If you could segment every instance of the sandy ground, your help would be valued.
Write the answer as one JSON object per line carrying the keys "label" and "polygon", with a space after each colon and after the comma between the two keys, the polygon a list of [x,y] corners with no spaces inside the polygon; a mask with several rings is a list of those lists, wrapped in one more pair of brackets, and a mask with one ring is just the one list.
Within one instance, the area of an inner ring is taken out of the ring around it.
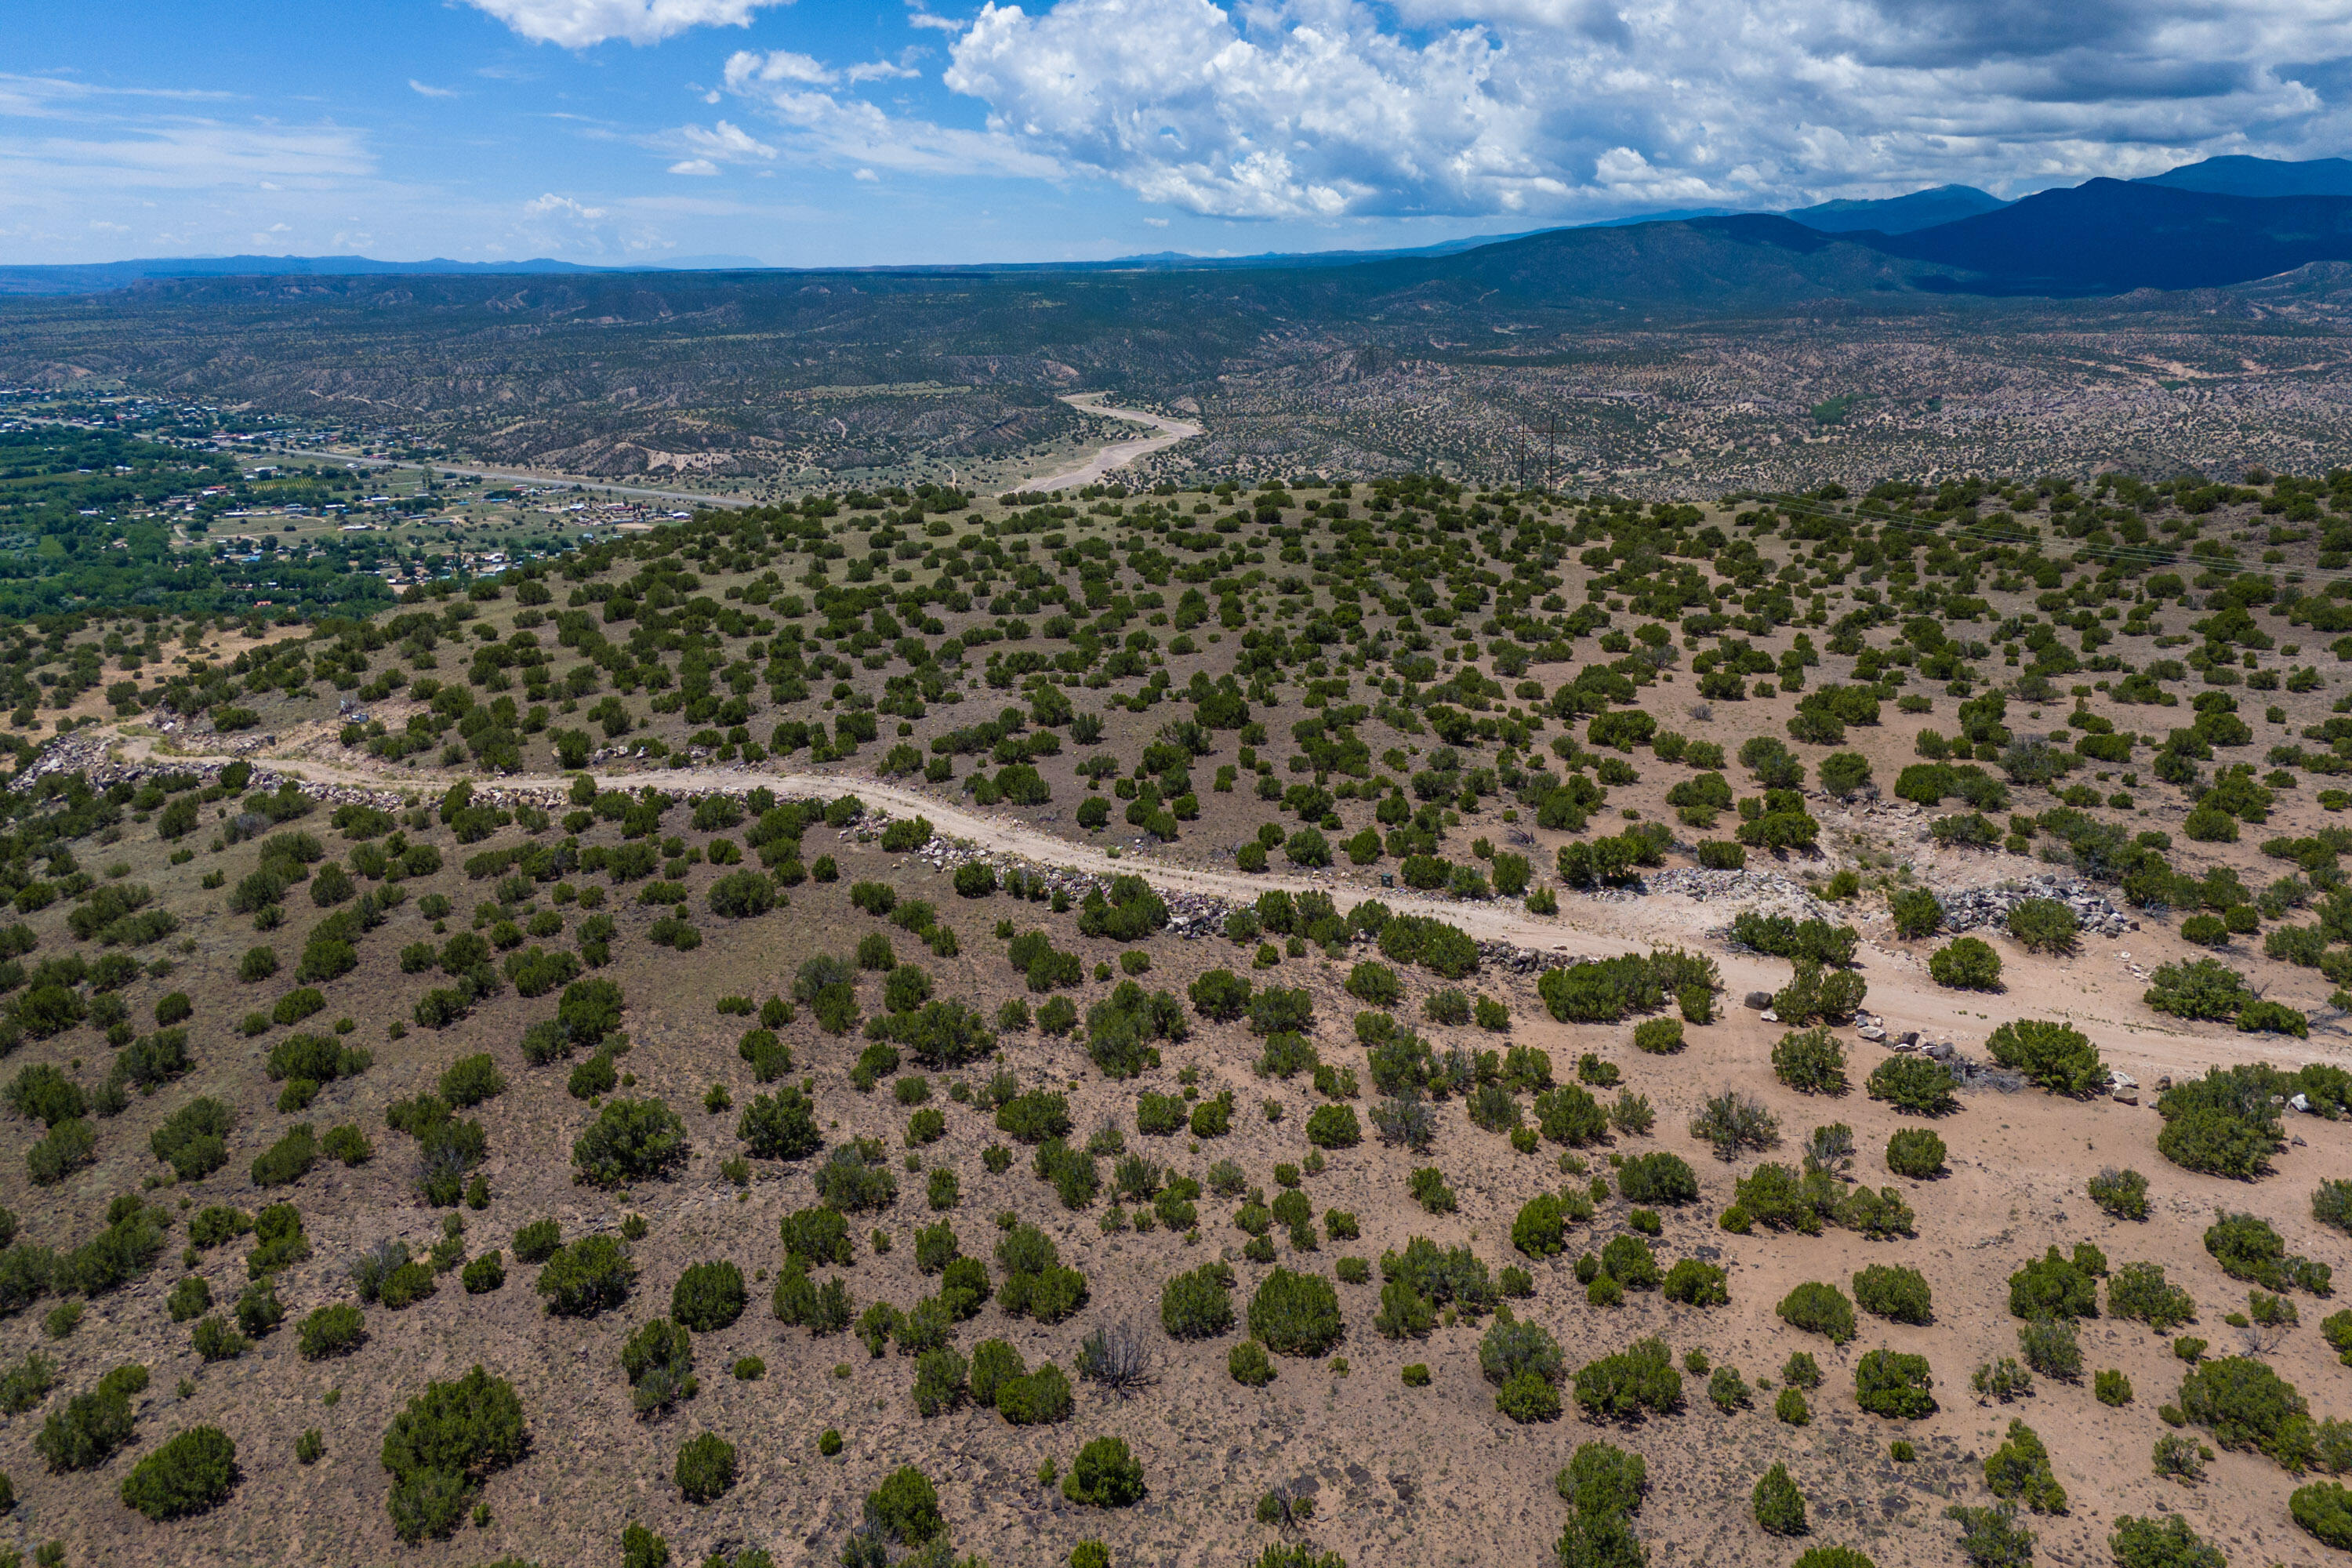
{"label": "sandy ground", "polygon": [[[1425,1339],[1388,1341],[1373,1329],[1379,1284],[1343,1287],[1340,1360],[1283,1361],[1269,1388],[1235,1385],[1223,1370],[1234,1336],[1171,1342],[1156,1331],[1166,1279],[1224,1255],[1237,1268],[1239,1302],[1266,1272],[1240,1259],[1233,1202],[1206,1197],[1199,1237],[1103,1230],[1099,1213],[1066,1211],[1021,1161],[988,1174],[981,1150],[998,1141],[990,1117],[947,1097],[948,1134],[921,1153],[967,1184],[951,1218],[966,1251],[984,1252],[995,1212],[1044,1226],[1093,1299],[1070,1321],[1041,1325],[989,1309],[960,1333],[1070,1366],[1078,1339],[1101,1323],[1146,1327],[1159,1381],[1123,1402],[1084,1384],[1066,1425],[1018,1429],[982,1409],[927,1420],[912,1407],[908,1361],[777,1325],[758,1272],[775,1264],[777,1221],[814,1199],[807,1166],[763,1167],[740,1193],[720,1173],[733,1117],[698,1108],[712,1082],[756,1089],[734,1047],[743,1021],[715,1014],[713,998],[767,994],[814,951],[845,952],[869,931],[935,973],[940,992],[992,1012],[1024,991],[991,930],[1000,919],[1095,962],[1118,955],[1076,932],[1076,916],[1003,897],[967,900],[916,857],[885,855],[854,831],[812,830],[810,854],[835,854],[840,882],[795,889],[771,918],[700,921],[708,863],[688,874],[688,903],[709,939],[689,959],[644,942],[654,910],[616,900],[627,938],[610,973],[626,988],[635,1092],[679,1109],[696,1148],[688,1168],[624,1197],[569,1181],[570,1142],[593,1112],[563,1093],[567,1067],[523,1063],[519,1031],[547,1006],[510,996],[447,1029],[383,1037],[431,977],[381,962],[424,931],[425,889],[480,896],[450,853],[370,942],[333,1007],[361,1019],[377,1064],[299,1113],[276,1111],[259,1064],[274,1037],[233,1039],[222,1026],[278,987],[236,979],[237,956],[256,937],[197,885],[209,868],[236,879],[255,861],[249,844],[167,865],[163,845],[127,837],[120,852],[198,943],[170,981],[195,996],[203,1032],[199,1070],[103,1134],[108,1158],[67,1187],[34,1190],[0,1164],[0,1191],[41,1245],[71,1245],[152,1165],[146,1134],[191,1092],[238,1108],[237,1162],[194,1200],[258,1198],[241,1163],[296,1119],[368,1129],[381,1152],[352,1170],[329,1163],[291,1193],[316,1255],[281,1288],[292,1316],[348,1297],[347,1260],[376,1239],[431,1243],[440,1216],[410,1193],[407,1141],[383,1125],[389,1101],[424,1090],[453,1057],[487,1050],[513,1087],[480,1109],[492,1154],[490,1210],[467,1218],[475,1251],[503,1245],[513,1226],[552,1215],[567,1236],[643,1214],[643,1276],[626,1309],[589,1322],[549,1319],[517,1266],[504,1291],[368,1313],[371,1343],[349,1363],[303,1363],[283,1331],[236,1362],[203,1366],[160,1307],[177,1270],[166,1265],[114,1296],[70,1340],[39,1338],[38,1311],[0,1323],[0,1361],[41,1348],[61,1358],[65,1394],[135,1358],[155,1369],[139,1444],[85,1476],[49,1477],[31,1450],[44,1410],[0,1423],[0,1462],[17,1479],[0,1542],[28,1549],[53,1536],[77,1563],[610,1562],[636,1518],[669,1539],[674,1563],[762,1544],[782,1563],[835,1559],[860,1498],[899,1463],[919,1463],[938,1483],[961,1549],[1002,1567],[1061,1563],[1088,1536],[1108,1542],[1117,1563],[1191,1568],[1245,1563],[1274,1533],[1250,1522],[1258,1494],[1293,1480],[1318,1489],[1312,1539],[1358,1568],[1547,1562],[1562,1514],[1551,1477],[1580,1443],[1603,1438],[1643,1453],[1654,1485],[1640,1530],[1658,1567],[1783,1568],[1805,1545],[1764,1536],[1747,1497],[1764,1468],[1784,1461],[1807,1492],[1816,1542],[1864,1546],[1881,1568],[1933,1568],[1957,1561],[1942,1508],[1985,1501],[1980,1462],[2012,1415],[2033,1425],[2052,1450],[2074,1510],[2038,1520],[2038,1562],[2106,1562],[2116,1515],[2182,1512],[2243,1568],[2318,1560],[2286,1520],[2295,1481],[2255,1455],[2224,1454],[2189,1489],[2148,1472],[2180,1364],[2139,1326],[2104,1318],[2082,1327],[2088,1368],[2127,1373],[2137,1398],[2120,1410],[2044,1379],[2032,1398],[1982,1406],[1967,1391],[1973,1368],[2015,1352],[2008,1276],[2044,1248],[2091,1239],[2113,1260],[2159,1262],[2194,1298],[2216,1352],[2236,1349],[2221,1316],[2245,1304],[2200,1238],[2218,1209],[2253,1209],[2305,1254],[2343,1250],[2308,1215],[2315,1182],[2345,1171],[2344,1127],[2297,1118],[2275,1175],[2256,1184],[2197,1177],[2157,1154],[2149,1107],[1975,1089],[1940,1123],[1948,1173],[1898,1182],[1881,1151],[1906,1120],[1857,1088],[1810,1098],[1776,1082],[1765,1064],[1781,1029],[1737,1006],[1672,1058],[1635,1051],[1629,1025],[1570,1026],[1553,1020],[1532,976],[1489,964],[1469,985],[1507,1004],[1508,1042],[1549,1051],[1559,1079],[1587,1052],[1614,1065],[1657,1114],[1649,1137],[1623,1137],[1614,1152],[1679,1152],[1696,1170],[1703,1201],[1663,1215],[1658,1258],[1709,1257],[1729,1270],[1731,1304],[1696,1311],[1638,1291],[1621,1308],[1587,1306],[1570,1267],[1627,1226],[1622,1198],[1570,1235],[1564,1258],[1521,1260],[1508,1244],[1517,1208],[1536,1192],[1606,1171],[1607,1147],[1530,1156],[1447,1107],[1426,1154],[1361,1143],[1307,1183],[1316,1211],[1358,1215],[1360,1239],[1330,1239],[1286,1266],[1323,1272],[1419,1237],[1527,1265],[1537,1294],[1517,1305],[1559,1338],[1570,1368],[1660,1333],[1677,1356],[1701,1350],[1760,1389],[1747,1409],[1719,1414],[1685,1375],[1687,1410],[1633,1427],[1511,1424],[1479,1373],[1477,1324],[1436,1327]],[[1229,1157],[1269,1188],[1277,1162],[1297,1162],[1318,1096],[1305,1079],[1259,1079],[1260,1044],[1243,1025],[1194,1021],[1163,1065],[1123,1083],[1088,1063],[1082,1038],[1005,1038],[1005,1067],[1065,1090],[1078,1128],[1131,1120],[1137,1091],[1179,1092],[1181,1071],[1237,1100],[1233,1131],[1129,1145],[1196,1173]],[[1928,985],[1916,954],[1864,948],[1871,1006],[1970,1045],[2008,1016],[2076,1016],[2114,1062],[2148,1073],[2269,1055],[2297,1043],[2153,1027],[2116,956],[2139,938],[2011,966],[2014,990],[1964,999]],[[391,1544],[377,1456],[384,1426],[425,1379],[484,1362],[515,1382],[532,1422],[533,1455],[488,1484],[493,1522],[445,1544]],[[1336,878],[1249,877],[1132,856],[845,775],[707,769],[611,775],[676,791],[755,787],[841,794],[1044,863],[1139,872],[1163,888],[1249,897],[1271,885],[1366,894]],[[1916,1236],[1875,1244],[1838,1229],[1819,1237],[1724,1234],[1714,1223],[1758,1158],[1793,1160],[1810,1128],[1842,1121],[1854,1129],[1854,1178],[1898,1185],[1917,1214]],[[1786,965],[1724,952],[1706,930],[1726,911],[1678,897],[1570,899],[1558,922],[1502,905],[1421,905],[1486,935],[1578,953],[1659,942],[1704,945],[1736,992],[1785,979]],[[751,1310],[697,1340],[703,1393],[666,1421],[629,1414],[620,1345],[689,1263],[734,1259],[751,1284]],[[196,1420],[229,1430],[245,1468],[237,1505],[177,1526],[146,1526],[112,1489],[146,1445]],[[1864,1318],[1843,1348],[1776,1318],[1795,1284],[1850,1277],[1873,1262],[1918,1268],[1935,1289],[1936,1322],[1916,1328]],[[861,1039],[817,1029],[807,1013],[782,1033],[818,1086],[829,1141],[882,1138],[897,1158],[908,1111],[847,1085]],[[936,1288],[916,1268],[911,1232],[934,1218],[903,1174],[896,1210],[859,1218],[859,1303],[909,1303]],[[1068,1504],[1034,1480],[1104,1433],[1128,1439],[1153,1489],[1141,1506],[1110,1515]],[[1859,1356],[1881,1344],[1929,1356],[1940,1409],[1916,1424],[1864,1416],[1853,1399]],[[1288,957],[1256,979],[1310,991],[1324,1059],[1362,1069],[1343,960]],[[1761,1155],[1718,1163],[1685,1130],[1704,1096],[1732,1087],[1777,1116],[1783,1143]],[[2315,1325],[2336,1303],[2301,1298],[2304,1323],[2272,1359],[2322,1415],[2344,1415],[2352,1384]],[[937,905],[962,939],[959,957],[927,957],[847,890],[866,878]],[[707,1428],[740,1447],[736,1491],[703,1509],[668,1482],[678,1443]],[[1250,960],[1225,942],[1154,937],[1143,984],[1181,995],[1200,973]],[[2084,1199],[2084,1180],[2105,1165],[2149,1174],[2154,1215],[2146,1226],[2108,1221]],[[1772,1390],[1789,1353],[1812,1352],[1825,1374],[1811,1422],[1774,1419]],[[446,779],[294,758],[287,765],[320,782],[437,791]],[[1411,971],[1401,1015],[1444,1049],[1507,1042],[1469,1026],[1432,1026],[1421,1005],[1440,983]],[[1406,1194],[1408,1169],[1433,1164],[1459,1195],[1456,1211],[1428,1215]],[[206,1255],[198,1268],[228,1298],[243,1283],[242,1246]],[[27,1047],[19,1058],[72,1067],[72,1036]],[[292,1458],[293,1436],[315,1425],[328,1457],[309,1468]],[[1846,1035],[1858,1083],[1884,1054]],[[735,1357],[758,1354],[767,1376],[747,1384],[727,1374]],[[0,1121],[18,1160],[38,1128]],[[814,1443],[835,1426],[848,1439],[833,1461]],[[1918,1445],[1908,1466],[1887,1458],[1900,1436]]]}
{"label": "sandy ground", "polygon": [[1032,490],[1055,490],[1077,488],[1098,481],[1113,470],[1203,433],[1203,426],[1140,411],[1112,406],[1104,402],[1104,393],[1065,395],[1062,401],[1085,411],[1148,426],[1160,432],[1154,436],[1108,444],[1086,463],[1039,479],[1025,481],[1020,488]]}
{"label": "sandy ground", "polygon": [[[909,787],[865,776],[719,766],[653,769],[595,775],[601,787],[743,794],[762,786],[785,795],[830,797],[849,791],[895,815],[928,817],[939,833],[992,852],[1100,875],[1138,874],[1160,889],[1246,902],[1271,889],[1328,892],[1342,913],[1364,898],[1376,897],[1394,910],[1444,919],[1477,938],[1571,957],[1612,956],[1641,946],[1684,945],[1712,951],[1732,999],[1749,990],[1776,990],[1788,980],[1786,961],[1721,950],[1706,933],[1730,918],[1722,907],[1671,894],[1622,900],[1568,895],[1558,917],[1535,917],[1509,900],[1482,903],[1425,900],[1407,889],[1370,888],[1341,874],[1241,873],[1180,862],[1171,854],[1112,852],[1056,837],[1008,816],[991,816]],[[1927,977],[1925,943],[1889,947],[1865,941],[1859,955],[1870,1008],[1886,1018],[1891,1032],[1917,1028],[1976,1054],[1991,1030],[2012,1018],[2063,1019],[2094,1037],[2111,1063],[2148,1085],[2159,1075],[2201,1074],[2207,1067],[2244,1061],[2352,1063],[2352,1037],[2323,1028],[2306,1042],[2174,1019],[2146,1007],[2143,981],[2131,972],[2132,941],[2087,936],[2074,956],[2006,963],[2007,989],[1992,995],[1948,990]],[[436,792],[456,779],[370,768],[355,752],[344,762],[273,761],[271,765],[321,784]],[[190,755],[145,733],[125,736],[123,752],[132,758]],[[509,788],[562,790],[569,776],[516,773],[500,781]],[[2001,932],[1977,932],[2011,949]]]}

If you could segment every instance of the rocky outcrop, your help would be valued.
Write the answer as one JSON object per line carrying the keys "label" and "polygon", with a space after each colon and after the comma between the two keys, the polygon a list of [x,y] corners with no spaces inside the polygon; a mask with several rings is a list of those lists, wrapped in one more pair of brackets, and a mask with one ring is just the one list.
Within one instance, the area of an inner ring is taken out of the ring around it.
{"label": "rocky outcrop", "polygon": [[2006,924],[2009,914],[2018,904],[2032,900],[2052,900],[2066,905],[2074,914],[2079,926],[2085,932],[2113,937],[2138,929],[2138,922],[2116,908],[2104,895],[2093,891],[2086,883],[2045,875],[1979,888],[1937,893],[1945,926],[1955,932]]}

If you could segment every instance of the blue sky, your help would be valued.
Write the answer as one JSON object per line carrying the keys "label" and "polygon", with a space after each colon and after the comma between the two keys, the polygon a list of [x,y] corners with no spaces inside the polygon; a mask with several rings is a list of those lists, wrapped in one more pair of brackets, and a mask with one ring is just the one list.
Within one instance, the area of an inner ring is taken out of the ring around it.
{"label": "blue sky", "polygon": [[1673,207],[1778,207],[1965,182],[2010,195],[2098,174],[2140,175],[2218,152],[2320,157],[2351,151],[2352,14],[2319,0],[2095,0],[2057,8],[2035,0],[1031,0],[1024,6],[909,0],[348,0],[331,8],[267,0],[29,0],[12,9],[0,79],[0,262],[245,253],[659,263],[721,254],[798,266],[1093,258],[1165,249],[1211,253],[1406,245]]}

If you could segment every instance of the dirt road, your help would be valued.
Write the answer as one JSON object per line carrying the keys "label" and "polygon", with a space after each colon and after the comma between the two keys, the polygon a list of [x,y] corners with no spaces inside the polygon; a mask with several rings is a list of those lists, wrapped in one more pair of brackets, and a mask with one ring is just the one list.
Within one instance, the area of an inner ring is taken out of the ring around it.
{"label": "dirt road", "polygon": [[[656,788],[667,793],[747,793],[762,786],[788,797],[829,798],[849,792],[895,816],[926,817],[940,836],[968,841],[982,850],[1102,876],[1138,874],[1160,888],[1247,903],[1267,889],[1329,892],[1341,912],[1375,895],[1392,908],[1440,916],[1477,938],[1536,950],[1601,955],[1625,952],[1631,941],[1670,941],[1664,930],[1629,936],[1584,931],[1571,922],[1529,915],[1514,904],[1441,902],[1336,874],[1249,874],[1190,865],[1142,852],[1071,842],[1012,817],[994,817],[906,786],[862,775],[806,773],[719,766],[591,773],[599,788]],[[372,768],[358,760],[334,762],[256,755],[249,758],[299,780],[356,788],[436,794],[468,774]],[[184,749],[160,747],[154,735],[123,736],[120,753],[132,761],[227,761]],[[500,789],[561,793],[570,788],[571,775],[516,774],[494,781]],[[1612,921],[1612,931],[1652,921]],[[1636,909],[1640,906],[1596,905],[1601,909]]]}
{"label": "dirt road", "polygon": [[1152,436],[1108,444],[1086,463],[1043,479],[1024,481],[1021,489],[1044,491],[1076,488],[1097,482],[1113,470],[1203,433],[1201,426],[1140,411],[1110,406],[1103,401],[1105,394],[1076,394],[1064,396],[1061,400],[1085,411],[1149,426],[1158,433]]}
{"label": "dirt road", "polygon": [[[741,508],[761,504],[760,498],[644,487],[609,479],[519,468],[493,468],[443,461],[391,459],[308,449],[273,449],[269,456],[329,461],[367,468],[428,468],[442,474],[468,475],[489,480],[527,484],[578,487],[581,490],[718,508]],[[1061,399],[1077,408],[1150,426],[1155,434],[1107,444],[1083,464],[1045,478],[1023,481],[1019,489],[1058,490],[1097,482],[1113,470],[1202,433],[1200,426],[1144,412],[1111,406],[1102,401],[1106,394],[1075,394]]]}
{"label": "dirt road", "polygon": [[[1465,902],[1429,900],[1355,871],[1244,873],[1180,861],[1166,851],[1074,843],[1010,816],[997,816],[899,784],[865,776],[702,766],[593,774],[599,787],[742,795],[762,786],[787,796],[827,799],[848,792],[894,816],[926,817],[937,833],[988,852],[1097,875],[1137,874],[1160,889],[1247,903],[1267,889],[1328,892],[1341,913],[1373,897],[1398,911],[1442,919],[1478,939],[1571,958],[1609,957],[1665,944],[1710,952],[1722,972],[1730,1006],[1748,992],[1778,990],[1789,979],[1786,961],[1727,950],[1709,931],[1728,921],[1732,910],[1675,895],[1613,900],[1569,895],[1557,917],[1533,916],[1514,901]],[[2327,1060],[2352,1066],[2352,1045],[2340,1031],[2322,1030],[2307,1042],[2168,1018],[2145,1007],[2141,981],[2123,963],[2130,943],[2093,937],[2076,956],[2018,965],[2008,991],[1995,994],[1951,991],[1929,981],[1920,953],[1864,942],[1858,956],[1871,1007],[1896,1029],[1917,1029],[1980,1056],[1984,1037],[2003,1020],[2019,1017],[2064,1019],[2091,1035],[2110,1060],[2147,1083],[2157,1074],[2196,1074],[2217,1062]],[[436,794],[465,774],[373,768],[356,759],[253,756],[283,773],[325,785]],[[133,761],[222,760],[158,744],[154,734],[117,735],[119,755]],[[511,775],[495,782],[502,789],[560,793],[570,788],[570,775]]]}

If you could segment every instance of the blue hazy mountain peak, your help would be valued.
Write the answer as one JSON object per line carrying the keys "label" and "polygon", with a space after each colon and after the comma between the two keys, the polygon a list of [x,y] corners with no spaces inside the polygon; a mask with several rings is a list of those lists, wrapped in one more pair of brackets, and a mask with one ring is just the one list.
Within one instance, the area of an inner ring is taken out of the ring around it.
{"label": "blue hazy mountain peak", "polygon": [[1780,215],[1806,226],[1827,233],[1849,233],[1873,230],[1890,235],[1911,232],[2000,209],[2008,204],[1982,190],[1964,184],[1946,184],[1890,198],[1834,200]]}
{"label": "blue hazy mountain peak", "polygon": [[2254,197],[2352,195],[2352,161],[2336,157],[2300,161],[2275,160],[2249,155],[2223,155],[2184,165],[2134,183],[2213,194]]}

